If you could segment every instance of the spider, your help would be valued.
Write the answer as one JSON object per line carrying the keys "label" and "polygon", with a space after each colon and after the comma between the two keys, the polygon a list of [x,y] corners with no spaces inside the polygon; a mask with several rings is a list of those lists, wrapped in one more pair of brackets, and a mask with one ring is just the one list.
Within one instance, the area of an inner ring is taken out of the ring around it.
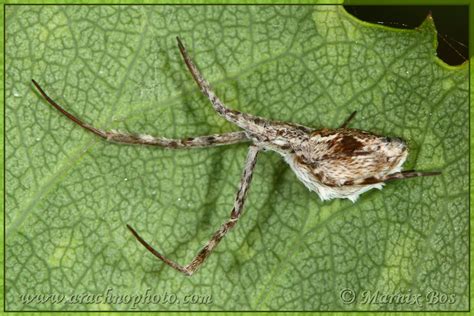
{"label": "spider", "polygon": [[146,135],[136,135],[114,131],[107,131],[96,128],[84,122],[64,109],[48,96],[35,80],[31,81],[46,101],[73,122],[105,140],[117,143],[155,146],[174,149],[185,148],[199,148],[234,144],[244,142],[250,143],[245,165],[230,217],[215,233],[189,264],[183,266],[167,258],[148,243],[129,224],[127,227],[139,242],[150,252],[172,268],[189,276],[198,270],[222,239],[237,223],[243,212],[243,208],[259,152],[263,150],[270,150],[279,153],[289,165],[301,182],[310,190],[316,192],[323,201],[338,198],[345,198],[355,202],[360,194],[374,188],[380,189],[388,181],[423,176],[438,176],[441,172],[400,171],[408,155],[408,150],[404,141],[399,138],[384,137],[369,132],[346,127],[357,112],[352,113],[338,129],[316,129],[297,124],[271,120],[227,108],[216,95],[201,74],[188,54],[181,40],[177,37],[178,48],[190,73],[202,92],[210,101],[215,111],[222,117],[242,129],[241,131],[180,139],[171,139]]}

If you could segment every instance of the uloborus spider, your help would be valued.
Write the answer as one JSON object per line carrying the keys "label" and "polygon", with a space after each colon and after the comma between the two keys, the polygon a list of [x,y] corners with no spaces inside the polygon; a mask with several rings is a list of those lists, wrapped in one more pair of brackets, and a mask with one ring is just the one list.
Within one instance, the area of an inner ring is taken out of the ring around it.
{"label": "uloborus spider", "polygon": [[374,188],[381,189],[386,181],[416,177],[437,175],[441,172],[400,171],[408,155],[408,151],[404,141],[398,138],[383,137],[364,131],[346,128],[357,112],[352,113],[338,129],[316,129],[296,124],[271,120],[227,108],[212,90],[210,86],[200,73],[188,54],[182,42],[177,38],[179,50],[189,71],[203,93],[210,101],[215,111],[226,120],[240,127],[243,131],[181,139],[170,139],[145,135],[136,135],[114,131],[104,131],[85,123],[61,107],[46,94],[36,81],[32,80],[39,93],[55,108],[78,125],[102,138],[115,143],[157,146],[171,149],[208,147],[246,142],[251,142],[245,165],[229,220],[222,225],[188,265],[182,266],[164,256],[150,245],[128,224],[127,227],[142,245],[158,258],[173,268],[187,275],[191,275],[200,267],[230,229],[234,227],[242,214],[245,200],[251,181],[258,154],[262,150],[271,150],[281,154],[299,179],[309,189],[317,193],[322,201],[337,198],[345,198],[355,202],[360,194]]}

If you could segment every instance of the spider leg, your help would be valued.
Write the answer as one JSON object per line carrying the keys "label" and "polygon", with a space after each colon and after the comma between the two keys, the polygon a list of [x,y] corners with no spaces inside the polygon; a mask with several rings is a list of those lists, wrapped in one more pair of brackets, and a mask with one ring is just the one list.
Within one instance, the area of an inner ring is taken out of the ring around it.
{"label": "spider leg", "polygon": [[418,172],[414,170],[407,170],[409,171],[404,171],[395,173],[384,177],[384,181],[391,181],[401,179],[406,179],[415,177],[434,176],[439,175],[442,173],[437,171],[427,172]]}
{"label": "spider leg", "polygon": [[249,149],[245,166],[232,210],[230,214],[230,219],[223,224],[212,236],[205,246],[201,249],[191,262],[187,266],[182,266],[167,258],[157,251],[142,238],[138,234],[133,228],[127,225],[128,228],[141,244],[154,255],[172,268],[189,276],[193,274],[204,262],[228,231],[235,226],[242,213],[247,191],[251,182],[254,168],[257,160],[257,156],[260,149],[256,146],[252,145]]}
{"label": "spider leg", "polygon": [[214,109],[221,115],[225,118],[233,122],[237,121],[237,117],[243,113],[236,111],[227,108],[223,103],[216,95],[211,88],[209,84],[203,77],[189,56],[181,40],[177,36],[178,47],[185,63],[193,78],[199,87],[202,93],[210,100],[212,104]]}
{"label": "spider leg", "polygon": [[355,116],[357,112],[358,111],[355,111],[351,113],[351,114],[344,122],[339,128],[346,128],[347,126],[350,122]]}
{"label": "spider leg", "polygon": [[232,132],[221,134],[215,134],[206,136],[202,136],[183,139],[171,139],[163,137],[156,137],[149,135],[136,135],[114,131],[105,131],[94,127],[82,121],[78,118],[67,111],[48,96],[35,80],[32,80],[33,84],[46,101],[64,115],[76,124],[100,137],[113,142],[125,144],[134,144],[156,146],[168,148],[198,148],[232,144],[249,141],[249,140],[244,131]]}
{"label": "spider leg", "polygon": [[264,128],[269,128],[272,124],[271,120],[227,108],[223,102],[216,95],[209,84],[204,78],[190,57],[179,37],[177,37],[178,47],[185,63],[193,78],[199,87],[202,93],[208,98],[216,112],[225,119],[230,122],[233,123],[241,128],[253,133],[259,133]]}
{"label": "spider leg", "polygon": [[415,177],[428,176],[433,176],[440,175],[442,172],[419,172],[412,170],[408,170],[410,171],[405,171],[393,173],[380,178],[372,177],[367,178],[356,181],[350,181],[350,183],[344,183],[344,185],[364,185],[373,184],[390,181],[402,179],[406,179]]}

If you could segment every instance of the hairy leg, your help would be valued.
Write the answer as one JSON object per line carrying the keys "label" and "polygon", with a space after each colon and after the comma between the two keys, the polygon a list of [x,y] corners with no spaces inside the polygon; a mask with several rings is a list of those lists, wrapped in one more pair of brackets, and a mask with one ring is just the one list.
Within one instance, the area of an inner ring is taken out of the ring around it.
{"label": "hairy leg", "polygon": [[419,172],[413,170],[398,172],[379,178],[373,177],[362,179],[358,181],[351,181],[351,183],[343,184],[346,185],[364,185],[373,184],[390,181],[396,180],[405,179],[416,177],[429,176],[434,176],[439,175],[442,173],[440,172]]}
{"label": "hairy leg", "polygon": [[185,63],[193,78],[199,87],[201,91],[209,100],[217,113],[230,122],[235,124],[241,128],[251,132],[258,133],[263,128],[273,123],[270,120],[260,117],[227,108],[224,103],[220,100],[211,88],[208,82],[203,77],[187,52],[181,40],[177,36],[178,47]]}
{"label": "hairy leg", "polygon": [[202,265],[229,230],[235,226],[242,213],[247,191],[251,182],[254,168],[259,150],[257,146],[251,145],[247,157],[246,163],[237,193],[232,211],[231,210],[230,219],[223,224],[213,235],[206,245],[202,248],[191,262],[187,266],[182,266],[164,256],[156,250],[141,237],[131,226],[127,225],[128,228],[141,244],[154,255],[172,268],[189,276],[191,275]]}
{"label": "hairy leg", "polygon": [[83,128],[106,140],[118,143],[127,144],[132,144],[156,146],[168,148],[192,148],[209,147],[222,145],[226,145],[249,141],[244,131],[231,132],[222,134],[215,134],[206,136],[192,137],[184,139],[171,139],[163,137],[156,137],[149,135],[140,134],[136,135],[121,132],[112,130],[110,131],[105,131],[94,127],[80,120],[80,119],[68,112],[48,96],[35,80],[31,80],[40,94],[44,97],[47,102],[72,121]]}

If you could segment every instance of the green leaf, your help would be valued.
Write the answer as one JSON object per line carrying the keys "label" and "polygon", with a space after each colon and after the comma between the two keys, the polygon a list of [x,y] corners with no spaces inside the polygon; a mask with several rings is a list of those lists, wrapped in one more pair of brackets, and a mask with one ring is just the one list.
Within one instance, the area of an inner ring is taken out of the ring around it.
{"label": "green leaf", "polygon": [[[6,310],[463,310],[468,309],[469,290],[468,229],[468,64],[451,68],[436,58],[436,30],[430,17],[416,30],[399,30],[360,22],[335,6],[35,6],[6,6]],[[127,232],[126,223],[135,227],[143,237],[170,258],[182,264],[188,263],[210,236],[229,216],[246,156],[247,144],[207,149],[173,150],[106,143],[72,123],[47,104],[32,87],[30,80],[35,78],[58,103],[96,127],[172,137],[184,137],[239,130],[218,116],[196,86],[181,59],[174,39],[179,34],[202,72],[229,107],[265,117],[317,127],[338,127],[354,109],[359,112],[350,127],[407,140],[410,153],[404,169],[442,170],[442,176],[390,182],[382,191],[371,190],[354,204],[347,200],[321,201],[301,184],[280,156],[271,152],[260,154],[243,217],[194,276],[187,278],[155,259]],[[72,295],[79,303],[43,301],[37,295]],[[384,300],[399,293],[422,297],[415,304]],[[202,304],[185,304],[185,295],[198,295]],[[126,303],[128,297],[135,298],[144,295],[138,304]],[[156,305],[146,300],[146,294],[160,299]],[[354,302],[345,302],[350,292],[356,295]],[[364,297],[378,295],[373,302],[364,302]],[[90,295],[104,295],[92,302]],[[174,294],[180,303],[168,301]]]}

